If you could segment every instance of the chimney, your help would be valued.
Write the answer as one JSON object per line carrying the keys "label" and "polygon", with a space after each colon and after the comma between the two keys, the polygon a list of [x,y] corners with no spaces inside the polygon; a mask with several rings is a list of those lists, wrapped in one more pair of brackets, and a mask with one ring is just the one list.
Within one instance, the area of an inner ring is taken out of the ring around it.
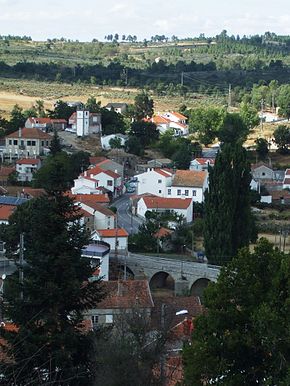
{"label": "chimney", "polygon": [[84,176],[87,176],[87,171],[85,171],[84,174]]}
{"label": "chimney", "polygon": [[23,137],[22,136],[22,130],[19,126],[19,138]]}
{"label": "chimney", "polygon": [[92,178],[93,180],[94,176],[93,174],[92,174],[90,174],[90,178]]}

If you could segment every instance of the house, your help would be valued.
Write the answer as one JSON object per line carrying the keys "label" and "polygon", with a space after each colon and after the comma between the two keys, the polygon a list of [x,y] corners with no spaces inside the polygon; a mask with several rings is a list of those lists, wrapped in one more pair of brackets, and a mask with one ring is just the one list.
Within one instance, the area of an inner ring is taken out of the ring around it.
{"label": "house", "polygon": [[21,192],[20,195],[21,197],[29,199],[36,198],[43,196],[47,194],[45,190],[41,188],[38,188],[24,187]]}
{"label": "house", "polygon": [[10,134],[5,137],[5,155],[11,158],[21,158],[38,157],[41,155],[48,154],[50,145],[52,140],[52,136],[44,132],[40,129],[36,128],[18,128],[20,129]]}
{"label": "house", "polygon": [[67,125],[67,121],[64,119],[56,119],[50,118],[44,117],[46,118],[42,118],[28,117],[25,123],[25,127],[28,128],[36,128],[40,129],[45,132],[47,132],[57,130],[65,130],[65,129]]}
{"label": "house", "polygon": [[158,169],[160,168],[152,169],[146,172],[135,176],[137,179],[137,194],[139,195],[143,194],[148,193],[158,196],[165,197],[167,196],[167,189],[172,185],[173,172],[167,169]]}
{"label": "house", "polygon": [[36,171],[40,169],[41,165],[41,160],[38,158],[23,158],[25,159],[20,159],[16,161],[16,165],[17,179],[19,181],[32,181],[33,177],[33,175]]}
{"label": "house", "polygon": [[110,198],[109,200],[108,194],[104,194],[100,193],[96,194],[79,194],[73,195],[69,193],[70,196],[76,201],[87,203],[90,203],[95,204],[93,203],[101,204],[107,207],[110,202]]}
{"label": "house", "polygon": [[185,222],[189,223],[193,221],[193,213],[192,198],[167,198],[161,197],[155,196],[157,197],[143,197],[138,201],[137,208],[137,213],[140,217],[145,218],[146,211],[152,211],[160,213],[173,212],[184,217]]}
{"label": "house", "polygon": [[104,282],[105,281],[109,280],[109,262],[110,246],[106,243],[101,241],[84,246],[82,250],[82,256],[89,259],[91,267],[96,269],[95,270],[92,277],[88,280],[94,281],[93,280],[101,278]]}
{"label": "house", "polygon": [[76,179],[74,181],[74,187],[72,187],[71,192],[74,194],[86,194],[97,193],[101,188],[105,188],[110,193],[112,197],[117,197],[123,193],[124,185],[123,187],[122,177],[118,174],[112,171],[108,170],[104,170],[97,166],[88,169],[83,173]]}
{"label": "house", "polygon": [[254,164],[251,167],[251,173],[254,179],[258,181],[261,180],[273,180],[274,178],[274,173],[272,168],[266,164],[262,162],[258,162],[260,163]]}
{"label": "house", "polygon": [[17,206],[11,205],[0,204],[0,224],[3,224],[8,225],[10,216],[13,214]]}
{"label": "house", "polygon": [[164,159],[153,159],[144,164],[138,164],[137,167],[137,171],[140,173],[142,173],[155,168],[170,168],[173,162],[172,160],[167,158],[162,158]]}
{"label": "house", "polygon": [[116,173],[120,175],[122,178],[124,175],[124,166],[122,165],[121,164],[109,159],[105,159],[95,165],[103,170],[107,171],[111,171]]}
{"label": "house", "polygon": [[116,112],[116,113],[123,114],[126,112],[128,105],[125,103],[108,103],[105,107],[107,110],[112,111],[112,110]]}
{"label": "house", "polygon": [[121,146],[125,146],[126,141],[128,140],[128,136],[120,133],[115,133],[117,134],[112,134],[104,136],[101,137],[101,143],[102,149],[106,150],[110,150],[111,148],[110,142],[112,139],[116,139],[120,140],[120,144]]}
{"label": "house", "polygon": [[[115,229],[115,222],[116,217],[115,213],[106,207],[96,202],[88,201],[82,199],[81,201],[75,201],[77,206],[89,214],[85,217],[93,216],[93,224],[88,226],[89,230],[105,229]],[[86,223],[85,219],[83,223]]]}
{"label": "house", "polygon": [[190,162],[190,166],[189,169],[192,170],[202,171],[205,170],[207,171],[209,166],[212,167],[214,166],[215,162],[215,158],[196,158]]}
{"label": "house", "polygon": [[2,186],[6,186],[12,173],[14,173],[16,169],[14,167],[6,166],[1,166],[0,169],[0,185]]}
{"label": "house", "polygon": [[154,115],[152,118],[144,120],[154,123],[156,125],[157,129],[160,133],[160,134],[164,134],[165,132],[169,130],[170,126],[170,120],[162,116],[158,115]]}
{"label": "house", "polygon": [[[109,244],[110,246],[111,251],[115,251],[122,252],[127,253],[128,249],[128,235],[127,231],[123,228],[114,228],[112,229],[99,229],[95,231],[92,235],[92,240],[97,241],[103,241]],[[117,249],[116,247],[117,244]]]}
{"label": "house", "polygon": [[187,117],[177,112],[166,112],[160,116],[167,119],[168,121],[169,119],[169,128],[173,129],[175,131],[175,135],[178,136],[184,136],[188,135],[189,131],[187,123]]}
{"label": "house", "polygon": [[192,201],[201,203],[204,199],[204,193],[208,186],[208,174],[206,171],[186,170],[177,170],[173,178],[172,185],[167,188],[167,197],[179,198],[183,196],[184,197],[191,197]]}
{"label": "house", "polygon": [[103,281],[103,287],[104,291],[107,295],[104,299],[99,302],[94,309],[88,310],[84,316],[87,319],[91,319],[94,327],[101,325],[117,323],[120,317],[124,316],[126,314],[130,315],[136,310],[141,313],[146,317],[150,318],[151,312],[154,306],[148,281],[146,280],[119,280],[117,281]]}
{"label": "house", "polygon": [[101,133],[102,129],[101,120],[101,114],[97,113],[91,113],[87,110],[77,110],[77,111],[73,113],[70,117],[68,122],[72,129],[72,130],[76,132],[77,136],[81,137],[88,136],[88,135]]}

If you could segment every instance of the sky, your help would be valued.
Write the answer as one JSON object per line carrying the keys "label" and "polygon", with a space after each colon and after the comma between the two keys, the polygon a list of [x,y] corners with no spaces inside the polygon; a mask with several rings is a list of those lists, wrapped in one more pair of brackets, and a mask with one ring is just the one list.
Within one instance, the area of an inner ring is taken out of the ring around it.
{"label": "sky", "polygon": [[118,0],[69,0],[0,0],[0,35],[25,35],[30,36],[35,40],[43,40],[63,37],[74,40],[89,41],[93,39],[104,40],[104,36],[117,33],[121,35],[135,35],[142,40],[156,34],[160,35],[184,37],[198,36],[201,32],[208,36],[214,36],[220,33],[223,29],[227,30],[229,35],[246,35],[263,34],[266,30],[279,34],[290,35],[290,4],[289,0],[181,0]]}

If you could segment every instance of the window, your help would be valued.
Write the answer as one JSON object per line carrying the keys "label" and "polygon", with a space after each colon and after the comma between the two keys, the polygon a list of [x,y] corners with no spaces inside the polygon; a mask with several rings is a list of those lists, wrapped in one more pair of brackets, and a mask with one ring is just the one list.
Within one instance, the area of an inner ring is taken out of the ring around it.
{"label": "window", "polygon": [[18,145],[18,140],[13,140],[13,145]]}
{"label": "window", "polygon": [[91,318],[93,326],[94,325],[98,324],[99,319],[98,315],[92,315]]}
{"label": "window", "polygon": [[12,140],[9,140],[9,145],[12,145]]}
{"label": "window", "polygon": [[21,140],[21,146],[24,146],[24,140]]}
{"label": "window", "polygon": [[32,146],[36,146],[36,141],[31,141]]}
{"label": "window", "polygon": [[162,192],[162,190],[159,190],[159,194],[163,193]]}
{"label": "window", "polygon": [[193,190],[192,193],[193,196],[196,196],[196,190]]}
{"label": "window", "polygon": [[159,184],[163,182],[162,181],[161,179],[158,179],[158,182]]}
{"label": "window", "polygon": [[180,196],[181,194],[181,190],[179,188],[177,191],[177,195]]}
{"label": "window", "polygon": [[106,315],[106,323],[113,323],[113,315]]}
{"label": "window", "polygon": [[27,142],[27,146],[31,146],[31,141],[29,139]]}
{"label": "window", "polygon": [[113,185],[113,181],[111,180],[107,180],[107,186],[112,186]]}
{"label": "window", "polygon": [[185,190],[185,196],[188,196],[189,194],[189,190]]}
{"label": "window", "polygon": [[42,141],[41,142],[41,146],[44,146],[44,143],[46,142]]}
{"label": "window", "polygon": [[168,189],[168,195],[171,195],[171,189]]}
{"label": "window", "polygon": [[46,141],[46,146],[49,146],[49,141]]}

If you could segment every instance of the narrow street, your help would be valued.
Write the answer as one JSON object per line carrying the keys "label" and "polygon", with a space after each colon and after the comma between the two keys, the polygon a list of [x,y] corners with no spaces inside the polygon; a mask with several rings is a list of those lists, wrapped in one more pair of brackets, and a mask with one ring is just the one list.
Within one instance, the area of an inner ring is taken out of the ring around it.
{"label": "narrow street", "polygon": [[131,214],[130,209],[130,195],[129,194],[125,194],[111,204],[117,208],[118,222],[118,226],[124,228],[130,234],[138,233],[138,230],[139,226],[144,222],[140,218]]}

